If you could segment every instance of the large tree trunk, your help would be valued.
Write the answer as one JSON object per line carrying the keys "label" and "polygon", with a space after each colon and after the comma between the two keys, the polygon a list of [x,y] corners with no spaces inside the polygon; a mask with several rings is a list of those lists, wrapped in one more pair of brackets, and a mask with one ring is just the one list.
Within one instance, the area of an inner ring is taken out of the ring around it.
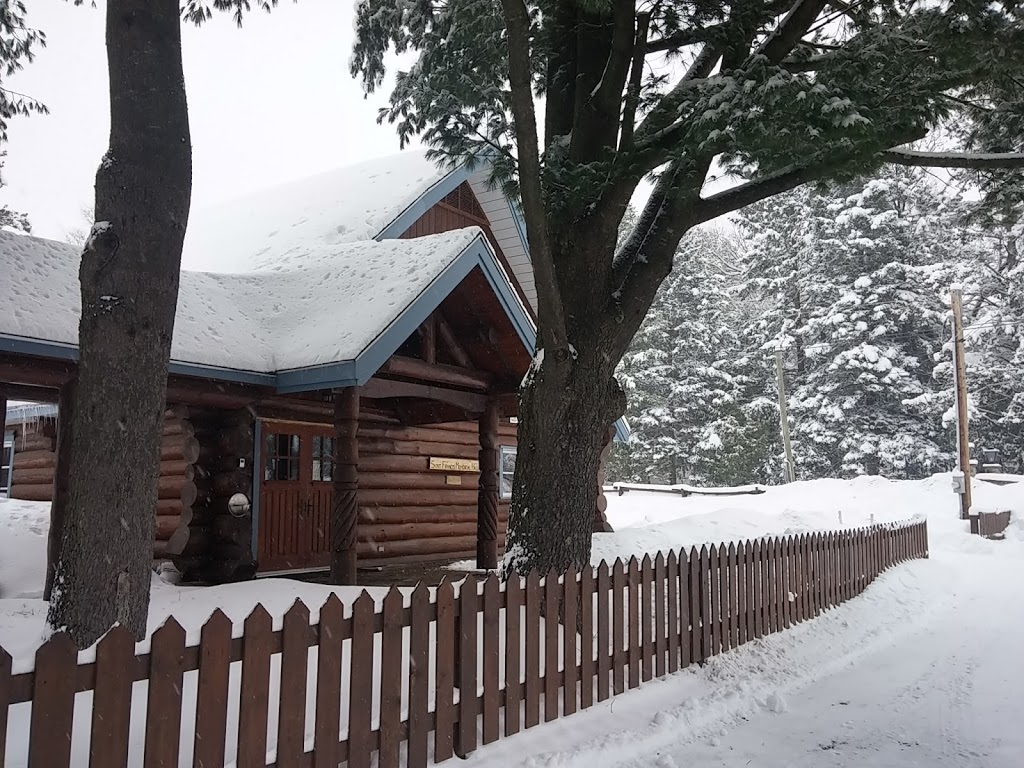
{"label": "large tree trunk", "polygon": [[111,108],[110,147],[96,175],[96,224],[84,249],[81,266],[82,313],[79,332],[80,356],[66,489],[53,503],[64,512],[64,526],[48,620],[51,627],[67,629],[79,647],[89,645],[118,621],[140,639],[146,631],[159,463],[159,447],[182,248],[191,195],[191,149],[181,57],[179,0],[107,0],[106,28]]}
{"label": "large tree trunk", "polygon": [[590,356],[562,359],[540,353],[525,380],[520,395],[517,459],[504,568],[506,572],[528,573],[532,568],[545,575],[552,568],[561,573],[571,566],[579,569],[589,563],[594,519],[596,514],[600,465],[607,429],[625,411],[625,396],[612,374],[616,362],[602,356],[604,347],[597,341],[585,345]]}

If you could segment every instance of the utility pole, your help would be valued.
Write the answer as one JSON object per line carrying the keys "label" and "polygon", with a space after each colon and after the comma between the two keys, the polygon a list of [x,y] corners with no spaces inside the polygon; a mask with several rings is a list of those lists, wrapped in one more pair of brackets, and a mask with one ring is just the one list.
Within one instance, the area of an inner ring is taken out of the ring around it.
{"label": "utility pole", "polygon": [[951,303],[953,318],[953,344],[958,443],[959,467],[964,479],[963,493],[961,495],[961,518],[966,519],[970,517],[971,499],[971,478],[969,432],[966,378],[966,364],[964,350],[964,338],[962,314],[962,292],[959,288],[951,290]]}
{"label": "utility pole", "polygon": [[775,355],[778,399],[780,414],[780,424],[785,453],[785,482],[795,482],[795,465],[793,457],[788,418],[788,410],[785,389],[782,350],[776,350]]}

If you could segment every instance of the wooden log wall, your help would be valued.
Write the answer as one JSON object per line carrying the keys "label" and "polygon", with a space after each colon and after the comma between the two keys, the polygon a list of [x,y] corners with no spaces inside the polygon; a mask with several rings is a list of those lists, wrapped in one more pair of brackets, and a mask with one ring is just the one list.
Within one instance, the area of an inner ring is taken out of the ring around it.
{"label": "wooden log wall", "polygon": [[235,493],[241,493],[253,501],[255,422],[253,414],[246,409],[228,411],[211,409],[195,412],[192,418],[200,452],[195,467],[197,495],[188,527],[188,544],[175,559],[175,564],[182,572],[185,580],[221,583],[251,578],[255,574],[256,565],[252,549],[252,513],[232,514],[228,507],[228,501]]}
{"label": "wooden log wall", "polygon": [[[186,409],[176,406],[166,410],[163,430],[158,497],[155,513],[154,563],[169,560],[184,549],[189,537],[188,525],[197,496],[197,487],[195,483],[195,463],[199,457],[200,448]],[[14,426],[16,434],[11,498],[35,501],[51,501],[56,460],[56,431],[54,419],[45,419],[34,423]]]}
{"label": "wooden log wall", "polygon": [[[405,428],[383,413],[364,407],[360,413],[359,438],[359,522],[357,528],[357,552],[360,566],[475,558],[477,547],[477,509],[479,476],[477,472],[438,471],[429,469],[429,457],[479,459],[479,436],[477,422],[453,423]],[[499,500],[498,555],[503,552],[508,518],[509,500]],[[516,427],[503,418],[498,430],[498,445],[516,445]],[[460,477],[461,485],[450,485],[448,475]]]}

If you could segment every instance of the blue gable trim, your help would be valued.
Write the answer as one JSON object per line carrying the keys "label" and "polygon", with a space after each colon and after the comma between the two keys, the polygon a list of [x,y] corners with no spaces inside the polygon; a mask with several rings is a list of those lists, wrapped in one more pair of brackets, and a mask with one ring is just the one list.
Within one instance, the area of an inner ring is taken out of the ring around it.
{"label": "blue gable trim", "polygon": [[373,238],[377,241],[400,238],[421,216],[459,186],[470,178],[471,174],[464,165],[451,171],[428,189],[393,221]]}
{"label": "blue gable trim", "polygon": [[533,353],[535,334],[530,320],[512,292],[512,288],[501,271],[484,237],[480,235],[379,335],[353,360],[313,367],[279,372],[277,378],[277,392],[288,393],[360,385],[366,383],[395,352],[475,268],[479,266],[526,349]]}

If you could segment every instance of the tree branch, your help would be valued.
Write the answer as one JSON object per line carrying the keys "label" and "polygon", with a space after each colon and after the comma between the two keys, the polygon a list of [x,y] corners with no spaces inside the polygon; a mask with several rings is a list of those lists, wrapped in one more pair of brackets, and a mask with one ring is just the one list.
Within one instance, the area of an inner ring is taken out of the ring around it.
{"label": "tree branch", "polygon": [[723,31],[727,28],[727,23],[723,22],[702,28],[681,30],[669,36],[647,41],[645,48],[648,53],[653,53],[676,50],[692,45],[709,41],[714,35]]}
{"label": "tree branch", "polygon": [[519,164],[520,193],[538,291],[538,315],[540,319],[538,346],[554,351],[568,345],[565,315],[556,277],[549,243],[542,189],[542,174],[539,152],[537,127],[531,79],[529,32],[531,27],[525,0],[501,0],[506,21],[512,113],[514,118]]}
{"label": "tree branch", "polygon": [[780,64],[799,42],[802,37],[811,26],[827,3],[826,0],[798,0],[776,29],[759,48],[758,53],[765,56],[772,64]]}
{"label": "tree branch", "polygon": [[822,164],[814,166],[793,167],[759,179],[752,180],[702,199],[698,207],[698,224],[708,221],[724,214],[758,202],[769,197],[791,190],[803,184],[824,177],[834,166]]}
{"label": "tree branch", "polygon": [[982,170],[1024,169],[1024,152],[994,153],[927,152],[898,149],[888,149],[883,154],[883,159],[889,163],[907,166],[924,167],[955,168]]}
{"label": "tree branch", "polygon": [[[634,26],[634,0],[613,0],[611,20],[604,16],[582,17],[579,27],[578,39],[580,68],[577,79],[577,107],[571,143],[571,156],[587,161],[602,149],[615,148],[619,133],[623,91],[628,77],[633,56]],[[600,58],[604,58],[603,69],[599,70]],[[586,23],[591,17],[594,23]]]}
{"label": "tree branch", "polygon": [[644,13],[637,16],[633,56],[629,82],[623,112],[619,147],[620,151],[631,147],[635,128],[636,113],[639,105],[642,83],[643,70],[647,48],[647,35],[650,18],[649,14]]}

